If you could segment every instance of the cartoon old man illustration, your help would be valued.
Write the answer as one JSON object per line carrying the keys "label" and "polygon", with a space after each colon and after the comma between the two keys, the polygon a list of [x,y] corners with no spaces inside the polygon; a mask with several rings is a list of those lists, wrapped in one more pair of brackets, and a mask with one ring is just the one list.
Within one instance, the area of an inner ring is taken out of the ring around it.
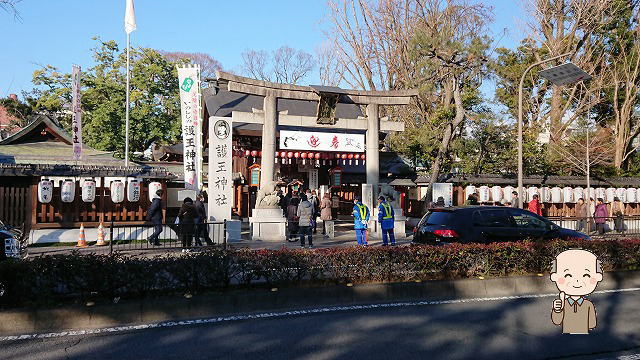
{"label": "cartoon old man illustration", "polygon": [[576,334],[588,334],[589,330],[596,328],[596,311],[594,305],[585,297],[594,291],[597,285],[603,278],[601,263],[594,254],[586,250],[572,249],[559,253],[553,263],[550,277],[560,291],[558,299],[554,300],[551,315],[552,322],[556,325],[562,325],[563,333]]}

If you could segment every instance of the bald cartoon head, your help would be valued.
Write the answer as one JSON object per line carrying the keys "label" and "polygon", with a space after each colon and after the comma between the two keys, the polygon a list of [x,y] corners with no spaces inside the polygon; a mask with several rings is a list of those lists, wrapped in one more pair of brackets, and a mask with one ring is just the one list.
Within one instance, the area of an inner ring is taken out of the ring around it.
{"label": "bald cartoon head", "polygon": [[598,284],[603,278],[601,263],[594,254],[586,250],[574,249],[564,251],[557,255],[556,259],[554,260],[550,276],[551,281],[555,282],[559,290],[570,296],[584,296],[593,292]]}

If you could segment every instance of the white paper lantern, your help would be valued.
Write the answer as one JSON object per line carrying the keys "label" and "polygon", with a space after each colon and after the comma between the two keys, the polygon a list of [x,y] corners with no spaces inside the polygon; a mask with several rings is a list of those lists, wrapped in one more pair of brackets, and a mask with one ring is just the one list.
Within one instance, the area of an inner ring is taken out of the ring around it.
{"label": "white paper lantern", "polygon": [[[590,189],[589,187],[589,197],[595,201],[596,197],[596,193],[595,188],[591,187]],[[585,201],[587,200],[586,198]],[[585,190],[586,192],[586,189]]]}
{"label": "white paper lantern", "polygon": [[75,181],[68,179],[67,179],[62,183],[61,188],[61,198],[62,202],[66,203],[70,203],[74,201],[75,197]]}
{"label": "white paper lantern", "polygon": [[541,202],[547,203],[551,202],[551,192],[549,187],[543,186],[545,187],[541,187],[539,193]]}
{"label": "white paper lantern", "polygon": [[534,195],[539,195],[539,190],[537,187],[533,186],[532,187],[528,187],[526,191],[527,195],[527,201],[532,201]]}
{"label": "white paper lantern", "polygon": [[628,188],[624,191],[626,192],[626,197],[627,203],[636,203],[637,201],[637,192],[635,188]]}
{"label": "white paper lantern", "polygon": [[128,181],[127,190],[127,200],[130,202],[138,202],[140,198],[140,190],[141,192],[140,182],[136,179],[131,179]]}
{"label": "white paper lantern", "polygon": [[499,186],[493,186],[491,189],[491,195],[492,201],[497,202],[501,202],[503,199],[503,191],[501,187]]}
{"label": "white paper lantern", "polygon": [[506,202],[513,202],[513,194],[514,188],[511,186],[507,186],[503,188],[503,198],[505,201]]}
{"label": "white paper lantern", "polygon": [[162,184],[159,182],[152,182],[148,184],[149,196],[149,201],[153,201],[157,196],[156,191],[162,189]]}
{"label": "white paper lantern", "polygon": [[469,196],[476,193],[476,187],[472,185],[468,185],[465,189],[465,200],[469,198]]}
{"label": "white paper lantern", "polygon": [[574,198],[574,193],[573,188],[569,187],[564,187],[563,190],[563,199],[564,203],[575,203],[576,201]]}
{"label": "white paper lantern", "polygon": [[111,195],[111,199],[113,203],[120,203],[124,201],[125,190],[124,187],[125,187],[123,182],[119,180],[115,180],[111,182],[110,187]]}
{"label": "white paper lantern", "polygon": [[609,187],[611,188],[607,188],[605,192],[605,199],[604,197],[605,202],[613,202],[616,195],[616,188],[615,188]]}
{"label": "white paper lantern", "polygon": [[46,179],[39,181],[38,188],[38,201],[41,203],[50,203],[52,198],[53,190],[54,185],[53,182],[47,179]]}
{"label": "white paper lantern", "polygon": [[622,203],[627,203],[626,190],[625,188],[619,188],[617,189],[616,190],[616,195]]}
{"label": "white paper lantern", "polygon": [[560,187],[556,186],[551,189],[551,202],[554,203],[562,203],[562,190]]}
{"label": "white paper lantern", "polygon": [[606,198],[606,192],[605,188],[596,188],[595,193],[596,191],[596,199],[594,200],[597,200],[597,198],[602,198],[604,201]]}
{"label": "white paper lantern", "polygon": [[576,203],[580,198],[581,198],[586,201],[584,194],[584,189],[581,187],[577,187],[573,189],[573,198]]}
{"label": "white paper lantern", "polygon": [[490,199],[490,190],[488,186],[481,186],[478,188],[479,196],[479,201],[482,203],[488,202]]}
{"label": "white paper lantern", "polygon": [[82,186],[81,196],[83,202],[91,203],[95,200],[96,190],[96,182],[92,179],[87,179],[83,181]]}

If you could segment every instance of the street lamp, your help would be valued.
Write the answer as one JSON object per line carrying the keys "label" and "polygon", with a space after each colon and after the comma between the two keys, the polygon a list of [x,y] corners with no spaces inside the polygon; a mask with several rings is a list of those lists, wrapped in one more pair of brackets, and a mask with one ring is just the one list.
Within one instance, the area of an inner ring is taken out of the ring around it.
{"label": "street lamp", "polygon": [[[524,192],[523,185],[523,133],[522,129],[523,125],[523,110],[522,106],[523,96],[523,87],[525,76],[532,68],[560,58],[568,56],[574,53],[567,53],[537,62],[529,66],[524,72],[520,80],[518,92],[518,182],[518,203],[519,208],[523,208],[523,196]],[[540,75],[555,85],[564,85],[590,79],[591,76],[578,67],[571,63],[565,64],[540,71]]]}

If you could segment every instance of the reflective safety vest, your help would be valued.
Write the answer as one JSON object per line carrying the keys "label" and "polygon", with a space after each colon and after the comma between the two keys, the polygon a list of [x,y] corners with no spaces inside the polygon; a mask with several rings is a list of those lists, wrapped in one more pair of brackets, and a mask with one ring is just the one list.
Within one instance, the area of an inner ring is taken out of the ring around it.
{"label": "reflective safety vest", "polygon": [[385,215],[383,216],[383,220],[389,219],[393,219],[391,206],[387,203],[386,202],[382,202],[381,204],[383,207],[385,211]]}
{"label": "reflective safety vest", "polygon": [[358,207],[361,220],[366,220],[367,211],[367,207],[365,205],[357,204],[355,205]]}

